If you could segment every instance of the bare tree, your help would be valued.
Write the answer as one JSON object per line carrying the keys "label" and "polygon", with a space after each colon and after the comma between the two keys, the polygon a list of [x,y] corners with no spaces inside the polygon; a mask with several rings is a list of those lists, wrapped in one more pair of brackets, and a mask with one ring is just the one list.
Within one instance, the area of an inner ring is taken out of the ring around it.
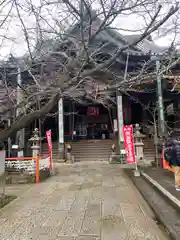
{"label": "bare tree", "polygon": [[[113,72],[113,64],[121,60],[121,56],[129,49],[134,48],[151,35],[157,33],[169,21],[173,24],[171,20],[175,14],[179,11],[178,3],[161,3],[161,1],[140,0],[122,1],[117,0],[109,1],[96,1],[42,0],[38,2],[31,0],[11,0],[0,3],[0,25],[3,30],[2,41],[11,36],[11,32],[5,35],[5,31],[7,24],[12,27],[14,22],[18,27],[19,38],[23,36],[22,46],[25,44],[26,54],[22,57],[13,59],[11,56],[11,61],[2,61],[1,68],[1,74],[2,86],[6,91],[2,98],[0,105],[2,120],[11,118],[11,125],[0,131],[0,142],[5,141],[9,137],[35,120],[43,117],[48,114],[55,104],[60,98],[67,97],[81,102],[83,97],[92,101],[103,103],[105,106],[109,101],[109,96],[99,97],[97,89],[93,83],[98,83],[103,79],[104,85],[124,88],[132,83],[149,77],[149,73],[144,65],[150,66],[146,62],[137,72],[129,72],[126,77],[122,76],[122,72],[117,73]],[[131,21],[135,16],[141,19],[141,26],[135,29],[129,29],[122,26],[121,21]],[[131,42],[116,30],[138,33],[138,36]],[[20,73],[23,80],[23,84],[19,84],[16,80]],[[115,43],[110,42],[106,33],[108,31]],[[17,102],[17,96],[20,91],[21,100]],[[37,101],[40,103],[37,110]],[[17,110],[19,113],[17,117]]]}

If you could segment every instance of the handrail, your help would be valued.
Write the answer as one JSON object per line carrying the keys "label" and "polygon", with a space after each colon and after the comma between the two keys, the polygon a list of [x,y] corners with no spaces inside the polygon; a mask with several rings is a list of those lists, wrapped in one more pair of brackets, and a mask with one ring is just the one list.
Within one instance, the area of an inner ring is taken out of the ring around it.
{"label": "handrail", "polygon": [[5,160],[10,160],[8,161],[14,160],[12,161],[16,160],[18,161],[29,160],[36,160],[37,157],[14,157],[10,158],[5,158]]}
{"label": "handrail", "polygon": [[[5,160],[10,160],[8,161],[14,160],[12,161],[16,160],[18,161],[29,160],[36,160],[37,156],[33,157],[15,157],[5,158]],[[48,157],[51,155],[49,154],[45,154],[40,156],[39,157],[39,158],[43,158]]]}

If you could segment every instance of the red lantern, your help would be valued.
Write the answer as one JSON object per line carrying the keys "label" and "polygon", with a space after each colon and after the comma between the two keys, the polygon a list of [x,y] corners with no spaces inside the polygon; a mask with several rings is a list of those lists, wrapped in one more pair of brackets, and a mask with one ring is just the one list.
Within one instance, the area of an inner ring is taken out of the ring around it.
{"label": "red lantern", "polygon": [[99,113],[99,108],[95,107],[88,107],[87,114],[89,116],[93,116],[98,117]]}
{"label": "red lantern", "polygon": [[99,108],[96,107],[94,112],[94,116],[97,117],[98,117],[99,113]]}

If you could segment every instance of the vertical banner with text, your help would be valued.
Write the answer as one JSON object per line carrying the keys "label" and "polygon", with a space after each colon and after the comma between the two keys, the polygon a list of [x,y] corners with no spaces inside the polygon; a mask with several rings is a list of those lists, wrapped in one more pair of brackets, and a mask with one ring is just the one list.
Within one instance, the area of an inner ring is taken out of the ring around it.
{"label": "vertical banner with text", "polygon": [[50,170],[52,170],[52,141],[51,130],[47,130],[49,131],[46,131],[46,135],[48,147],[48,149],[50,156]]}
{"label": "vertical banner with text", "polygon": [[124,146],[126,153],[126,163],[129,164],[136,164],[136,160],[134,147],[133,130],[133,126],[131,125],[125,125],[123,128],[124,142]]}

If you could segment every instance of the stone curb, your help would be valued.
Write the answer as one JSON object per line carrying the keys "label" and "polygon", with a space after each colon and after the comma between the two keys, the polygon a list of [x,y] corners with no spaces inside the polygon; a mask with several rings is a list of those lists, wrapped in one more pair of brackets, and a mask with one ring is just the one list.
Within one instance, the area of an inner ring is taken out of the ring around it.
{"label": "stone curb", "polygon": [[[127,174],[135,185],[154,213],[158,222],[165,228],[171,240],[180,240],[179,231],[175,230],[173,224],[171,224],[170,219],[169,221],[167,214],[165,217],[162,213],[161,209],[158,208],[154,202],[154,200],[149,197],[149,194],[147,194],[148,191],[155,191],[155,194],[157,194],[162,197],[163,196],[165,196],[165,201],[167,202],[167,206],[170,205],[171,205],[175,212],[179,210],[179,206],[177,209],[177,205],[164,195],[153,183],[157,182],[152,179],[152,182],[150,182],[150,178],[151,179],[146,173],[145,177],[141,171],[141,177],[135,177],[131,174],[127,172]],[[159,198],[159,202],[161,199],[162,198]],[[179,219],[176,221],[179,222]],[[144,185],[145,183],[145,186],[141,186]]]}
{"label": "stone curb", "polygon": [[142,176],[154,186],[166,197],[177,207],[180,209],[180,201],[174,196],[163,187],[149,176],[145,173],[141,173]]}

